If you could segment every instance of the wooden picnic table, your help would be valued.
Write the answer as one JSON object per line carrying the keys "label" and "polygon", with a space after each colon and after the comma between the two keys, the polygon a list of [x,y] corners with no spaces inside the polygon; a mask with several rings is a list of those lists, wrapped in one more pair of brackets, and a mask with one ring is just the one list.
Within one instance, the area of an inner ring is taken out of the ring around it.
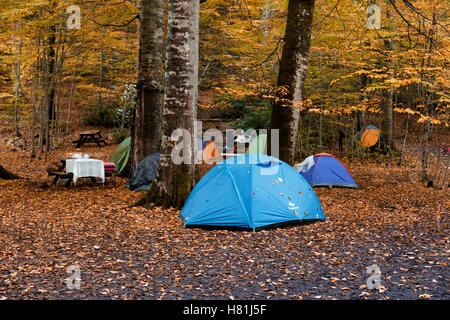
{"label": "wooden picnic table", "polygon": [[80,139],[72,141],[72,143],[76,144],[76,148],[80,148],[82,146],[86,143],[95,143],[100,147],[102,142],[105,146],[106,145],[106,141],[101,135],[101,131],[99,130],[97,131],[90,131],[78,132],[79,138]]}
{"label": "wooden picnic table", "polygon": [[[66,180],[65,186],[68,188],[73,181],[74,176],[72,172],[67,173],[66,170],[66,159],[59,159],[60,163],[61,163],[59,166],[58,171],[54,171],[48,172],[49,177],[50,176],[54,176],[53,183],[53,184],[57,184],[60,178]],[[114,173],[105,171],[105,177],[111,177]],[[95,177],[90,177],[92,182],[93,182],[97,181]],[[105,180],[104,184],[108,184],[109,183]]]}
{"label": "wooden picnic table", "polygon": [[67,179],[66,182],[66,187],[68,187],[71,183],[73,179],[73,174],[71,173],[66,173],[65,169],[66,165],[66,160],[64,159],[59,159],[59,160],[61,163],[58,169],[58,171],[54,171],[48,172],[49,177],[50,176],[54,176],[53,183],[53,184],[57,184],[58,180],[61,179]]}

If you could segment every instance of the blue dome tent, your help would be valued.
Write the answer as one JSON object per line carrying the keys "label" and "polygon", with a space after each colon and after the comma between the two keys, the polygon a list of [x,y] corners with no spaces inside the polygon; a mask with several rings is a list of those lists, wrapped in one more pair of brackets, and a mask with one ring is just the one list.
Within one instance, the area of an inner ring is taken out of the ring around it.
{"label": "blue dome tent", "polygon": [[300,164],[295,165],[294,167],[307,182],[313,187],[326,186],[330,186],[354,188],[358,188],[358,187],[351,174],[341,162],[332,155],[324,153],[320,153],[306,158],[305,161]]}
{"label": "blue dome tent", "polygon": [[134,191],[138,191],[149,190],[151,183],[155,178],[157,173],[158,168],[160,159],[160,154],[161,153],[157,152],[143,159],[137,166],[132,176],[128,182],[126,186],[130,189]]}
{"label": "blue dome tent", "polygon": [[326,221],[320,202],[311,187],[292,167],[280,160],[266,155],[250,154],[245,154],[228,159],[218,164],[205,175],[192,191],[179,216],[184,222],[186,227],[194,226],[236,227],[256,230],[265,227],[291,223],[308,222],[319,220]]}

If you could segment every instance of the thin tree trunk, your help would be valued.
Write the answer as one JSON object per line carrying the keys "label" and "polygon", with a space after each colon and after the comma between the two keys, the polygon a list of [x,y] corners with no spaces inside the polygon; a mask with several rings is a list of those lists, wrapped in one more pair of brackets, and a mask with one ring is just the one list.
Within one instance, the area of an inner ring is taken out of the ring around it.
{"label": "thin tree trunk", "polygon": [[102,98],[101,91],[100,91],[103,85],[103,66],[104,54],[103,43],[101,46],[100,58],[99,77],[99,84],[98,86],[100,90],[98,92],[98,104],[99,108],[103,109],[102,102]]}
{"label": "thin tree trunk", "polygon": [[424,124],[424,137],[423,135],[424,144],[422,150],[422,172],[421,181],[426,183],[428,184],[430,183],[429,174],[428,176],[429,168],[429,142],[431,135],[431,125],[430,121],[426,120]]}
{"label": "thin tree trunk", "polygon": [[432,181],[433,181],[433,186],[437,186],[438,181],[437,181],[439,174],[440,169],[441,153],[440,148],[441,146],[439,142],[438,160],[437,158],[437,160],[436,169],[434,177]]}
{"label": "thin tree trunk", "polygon": [[35,147],[35,129],[37,118],[37,93],[39,82],[38,72],[39,72],[38,62],[36,62],[36,64],[33,77],[32,108],[32,119],[30,132],[31,146],[31,153],[30,157],[32,160],[35,156],[36,158]]}
{"label": "thin tree trunk", "polygon": [[403,160],[405,147],[407,139],[408,134],[409,124],[410,115],[408,112],[405,128],[405,134],[401,149],[400,153],[400,157],[399,164],[397,165],[401,165]]}
{"label": "thin tree trunk", "polygon": [[[54,71],[56,68],[56,52],[55,48],[56,40],[56,29],[55,25],[51,25],[50,27],[48,39],[48,75],[47,73],[49,87],[47,89],[49,93],[48,94],[47,106],[48,118],[50,120],[54,120],[54,95],[55,97],[54,80],[55,73]],[[49,144],[47,142],[47,147]]]}
{"label": "thin tree trunk", "polygon": [[416,172],[420,157],[421,150],[419,148],[419,150],[416,157],[416,161],[414,165],[412,176],[412,181],[414,181]]}
{"label": "thin tree trunk", "polygon": [[68,106],[68,110],[66,126],[64,137],[66,137],[69,133],[70,120],[71,112],[72,101],[73,97],[74,83],[77,72],[78,65],[79,59],[79,55],[77,55],[77,57],[73,72],[71,82],[69,97]]}
{"label": "thin tree trunk", "polygon": [[360,110],[357,113],[357,120],[358,118],[357,127],[357,132],[361,131],[364,127],[366,115],[365,106],[365,102],[367,98],[367,93],[366,89],[368,82],[368,77],[364,74],[362,75],[361,76],[361,84],[360,91],[361,89],[360,102],[364,102],[364,107]]}
{"label": "thin tree trunk", "polygon": [[[290,0],[288,6],[288,14],[282,55],[280,63],[277,86],[279,89],[276,93],[277,97],[272,106],[272,111],[269,129],[279,129],[279,138],[283,143],[279,143],[279,158],[284,161],[290,164],[294,164],[294,159],[296,146],[300,113],[300,109],[299,105],[302,99],[307,67],[309,51],[314,7],[314,0]],[[267,145],[272,146],[271,137],[269,133]]]}
{"label": "thin tree trunk", "polygon": [[265,2],[264,7],[261,18],[262,22],[263,35],[264,39],[263,38],[264,44],[269,35],[269,20],[271,15],[272,7],[272,2],[270,1],[266,1],[266,4]]}
{"label": "thin tree trunk", "polygon": [[[381,140],[383,149],[386,153],[391,150],[395,150],[393,131],[394,124],[393,119],[394,90],[393,86],[392,84],[383,103],[383,110],[382,135]],[[390,55],[390,63],[389,68],[392,74],[391,79],[395,79],[395,64],[394,55],[396,48],[395,40],[393,39],[392,35],[389,35],[390,38],[386,40],[388,48]],[[387,30],[395,32],[396,28],[394,22],[389,22]],[[392,13],[388,10],[386,14],[388,21],[392,17]]]}
{"label": "thin tree trunk", "polygon": [[[424,123],[424,143],[422,157],[422,175],[421,180],[426,183],[430,186],[432,182],[429,177],[429,168],[428,166],[429,154],[428,150],[429,146],[429,141],[431,137],[432,125],[430,121],[426,120]],[[426,56],[427,62],[426,68],[432,68],[432,58],[434,50],[434,42],[435,28],[437,23],[436,19],[436,9],[434,6],[433,11],[433,15],[432,26],[429,32],[429,45]],[[424,106],[424,112],[427,117],[430,116],[431,110],[431,105],[430,101],[431,95],[427,84],[421,84],[420,88]],[[430,78],[425,80],[433,86],[434,79]],[[421,78],[426,74],[424,69],[422,66],[421,74]],[[425,60],[425,55],[423,61],[423,67]]]}
{"label": "thin tree trunk", "polygon": [[15,85],[15,90],[14,109],[14,133],[15,137],[20,137],[21,135],[19,130],[18,121],[18,104],[19,96],[20,76],[20,72],[21,67],[20,66],[20,62],[17,62],[17,81]]}
{"label": "thin tree trunk", "polygon": [[[14,132],[16,138],[21,136],[19,129],[18,121],[18,104],[19,96],[21,88],[21,79],[22,69],[21,64],[23,40],[21,35],[18,41],[16,58],[17,60],[15,64],[15,71],[13,67],[13,80],[15,92],[14,107]],[[16,26],[17,30],[21,31],[22,27],[20,23],[17,23]],[[14,38],[13,36],[13,42],[16,42]]]}
{"label": "thin tree trunk", "polygon": [[304,140],[302,136],[302,132],[301,130],[303,123],[302,118],[300,118],[299,121],[299,137],[298,141],[299,145],[297,150],[296,148],[297,155],[298,153],[298,158],[301,159],[303,158],[303,150]]}
{"label": "thin tree trunk", "polygon": [[[46,153],[50,152],[52,144],[52,133],[54,128],[54,124],[56,119],[55,100],[55,91],[59,57],[58,52],[56,49],[56,25],[52,24],[49,29],[48,42],[48,61],[46,77],[47,79],[46,86],[47,84],[47,97],[46,104],[47,114],[45,126],[46,126],[45,136],[46,140]],[[60,42],[61,34],[61,27],[58,33],[58,42]],[[53,6],[56,7],[56,2],[53,2]]]}
{"label": "thin tree trunk", "polygon": [[308,125],[306,137],[306,152],[309,152],[309,146],[311,130],[311,114],[309,111],[307,115],[308,119]]}
{"label": "thin tree trunk", "polygon": [[[58,139],[59,139],[61,131],[62,131],[63,111],[62,105],[63,105],[62,101],[63,99],[66,95],[66,93],[63,94],[63,80],[64,74],[63,70],[66,52],[63,45],[61,49],[61,57],[59,63],[59,72],[58,91],[56,107],[57,113],[56,128],[54,134],[54,145],[56,149]],[[60,33],[61,35],[61,30]]]}
{"label": "thin tree trunk", "polygon": [[[47,104],[48,96],[46,93],[48,89],[48,85],[49,81],[48,76],[48,53],[45,49],[42,56],[40,59],[40,64],[41,74],[40,85],[41,89],[39,90],[44,94],[41,94],[40,103],[39,128],[39,157],[41,157],[44,151],[44,146],[46,142],[46,130],[48,127],[48,102]],[[42,37],[41,42],[43,44],[45,44],[45,39],[46,38]]]}
{"label": "thin tree trunk", "polygon": [[57,91],[55,107],[55,112],[56,116],[54,122],[54,135],[53,140],[54,148],[56,148],[58,143],[60,128],[61,128],[62,110],[62,102],[61,104],[63,90],[62,88],[63,72],[63,68],[64,56],[61,56],[60,69],[57,76]]}
{"label": "thin tree trunk", "polygon": [[358,146],[358,143],[356,142],[355,135],[355,123],[356,125],[358,121],[357,119],[358,115],[357,117],[358,112],[356,110],[355,115],[352,120],[352,132],[351,136],[352,142],[352,151],[351,158],[353,159],[355,154],[355,150]]}
{"label": "thin tree trunk", "polygon": [[443,180],[441,185],[440,188],[443,189],[446,181],[447,179],[448,174],[448,170],[450,163],[450,156],[447,155],[447,160],[446,167]]}

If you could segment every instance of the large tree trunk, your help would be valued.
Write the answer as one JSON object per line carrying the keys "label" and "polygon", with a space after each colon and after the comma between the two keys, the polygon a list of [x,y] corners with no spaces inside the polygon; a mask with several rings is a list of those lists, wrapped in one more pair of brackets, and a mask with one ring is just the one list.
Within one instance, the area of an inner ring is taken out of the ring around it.
{"label": "large tree trunk", "polygon": [[[284,45],[280,65],[277,86],[285,88],[287,90],[278,90],[276,94],[278,99],[273,104],[269,129],[279,129],[279,139],[283,142],[279,144],[279,159],[293,165],[295,152],[300,112],[299,104],[302,99],[304,83],[306,75],[314,8],[314,0],[289,0],[287,23],[284,40]],[[271,139],[269,134],[268,146],[272,144]]]}
{"label": "large tree trunk", "polygon": [[[194,185],[194,175],[195,131],[194,127],[196,116],[196,111],[198,80],[198,43],[199,1],[179,0],[169,0],[169,17],[168,44],[166,56],[165,87],[161,155],[158,174],[145,198],[145,206],[162,205],[166,207],[182,207]],[[176,164],[170,154],[177,153],[174,148],[179,141],[171,136],[178,129],[185,129],[185,133],[189,133],[183,139],[183,163]]]}
{"label": "large tree trunk", "polygon": [[131,170],[134,170],[139,162],[147,156],[160,150],[161,136],[161,114],[163,95],[163,58],[162,54],[163,36],[163,24],[164,0],[141,0],[140,28],[140,39],[139,62],[137,88],[137,101],[134,116],[134,125],[132,128],[132,137]]}
{"label": "large tree trunk", "polygon": [[0,178],[3,179],[11,180],[14,179],[20,179],[20,177],[12,173],[11,173],[5,169],[0,165]]}

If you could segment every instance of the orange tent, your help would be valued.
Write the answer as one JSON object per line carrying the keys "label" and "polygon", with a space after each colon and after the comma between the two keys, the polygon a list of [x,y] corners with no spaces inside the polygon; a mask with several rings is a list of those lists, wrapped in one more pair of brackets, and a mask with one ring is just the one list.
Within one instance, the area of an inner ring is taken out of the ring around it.
{"label": "orange tent", "polygon": [[203,160],[206,161],[219,157],[220,155],[219,151],[214,141],[209,141],[203,150]]}
{"label": "orange tent", "polygon": [[369,125],[356,135],[356,139],[361,142],[361,147],[370,147],[376,144],[377,143],[380,136],[381,130],[376,127],[372,125]]}

